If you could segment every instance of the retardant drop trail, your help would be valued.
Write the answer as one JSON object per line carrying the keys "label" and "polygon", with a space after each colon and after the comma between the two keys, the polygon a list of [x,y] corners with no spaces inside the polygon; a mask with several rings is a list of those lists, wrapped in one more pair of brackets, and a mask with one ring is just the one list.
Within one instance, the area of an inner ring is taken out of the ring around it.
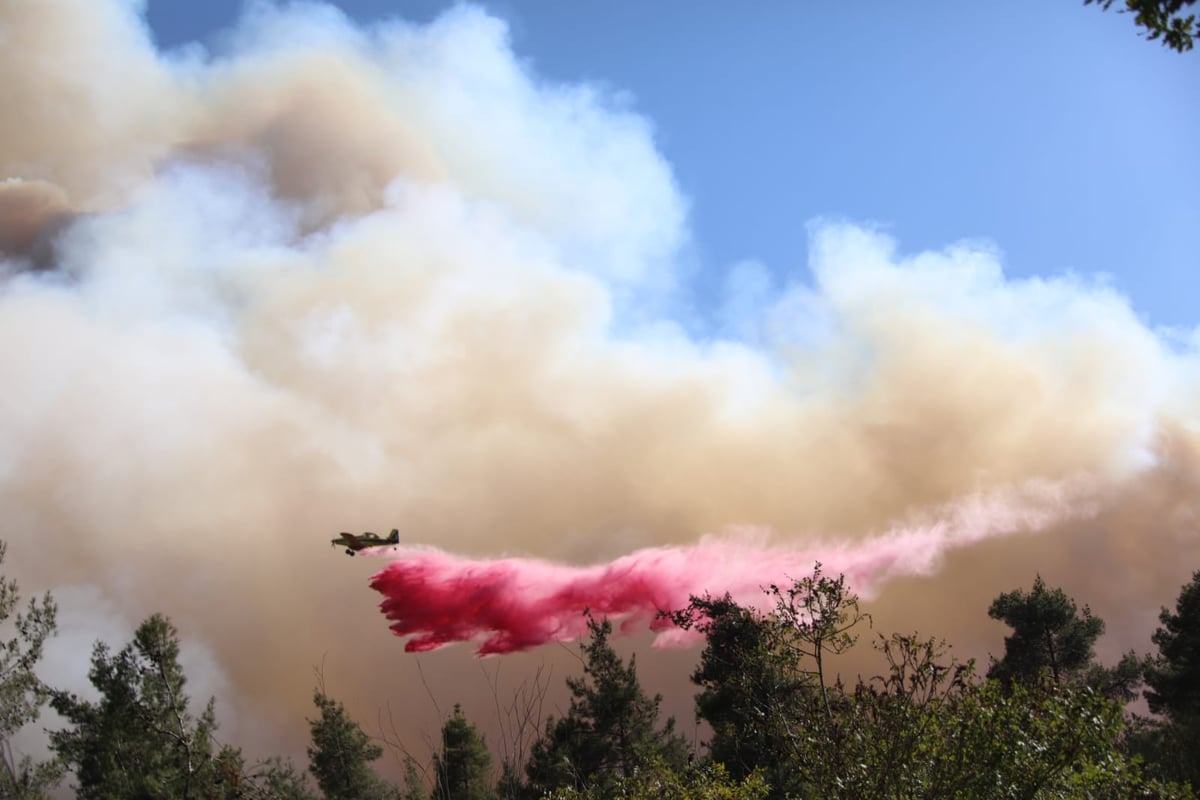
{"label": "retardant drop trail", "polygon": [[1056,520],[1089,512],[1089,481],[1029,484],[1002,492],[974,495],[940,509],[932,520],[899,526],[866,540],[803,548],[772,546],[766,531],[743,529],[722,537],[708,537],[693,546],[644,548],[605,564],[577,567],[532,558],[470,559],[429,547],[378,551],[377,555],[394,559],[370,579],[370,586],[385,596],[380,606],[396,636],[407,637],[406,651],[428,651],[450,643],[480,640],[479,655],[515,652],[551,642],[573,640],[586,632],[585,611],[618,621],[624,633],[644,627],[657,632],[656,645],[676,645],[691,641],[691,635],[672,626],[657,612],[685,608],[691,596],[730,594],[740,604],[758,606],[764,602],[762,586],[808,575],[819,560],[828,575],[844,574],[853,590],[868,599],[892,576],[930,573],[946,551],[991,537],[1041,529]]}

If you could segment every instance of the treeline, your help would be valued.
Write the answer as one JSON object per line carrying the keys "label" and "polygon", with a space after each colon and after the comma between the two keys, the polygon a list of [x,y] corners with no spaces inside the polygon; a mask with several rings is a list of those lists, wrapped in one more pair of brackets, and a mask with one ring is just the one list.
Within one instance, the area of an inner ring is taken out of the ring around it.
{"label": "treeline", "polygon": [[[1096,663],[1093,646],[1105,628],[1102,620],[1038,578],[1031,589],[1002,593],[988,611],[1011,628],[1003,654],[981,674],[974,663],[950,658],[945,643],[912,635],[877,636],[874,642],[886,665],[883,674],[847,684],[830,669],[830,659],[854,647],[868,617],[841,578],[826,577],[818,564],[812,575],[785,586],[770,586],[765,614],[726,597],[693,597],[689,606],[669,615],[673,623],[702,634],[706,644],[691,679],[697,687],[696,715],[712,732],[699,753],[659,714],[661,697],[646,695],[638,681],[635,657],[625,661],[610,646],[610,623],[589,619],[590,639],[581,645],[582,675],[566,680],[571,702],[563,715],[537,721],[529,744],[496,764],[484,738],[457,706],[442,727],[440,746],[426,763],[408,756],[403,787],[384,782],[370,767],[385,751],[317,681],[306,770],[278,757],[249,763],[239,748],[217,742],[214,701],[197,716],[190,712],[176,629],[163,615],[151,616],[119,652],[97,643],[88,678],[100,697],[94,702],[43,684],[35,672],[44,644],[54,631],[56,607],[49,593],[21,607],[16,582],[0,579],[0,622],[13,637],[0,642],[0,798],[46,798],[65,785],[87,800],[154,798],[268,798],[348,800],[597,800],[601,798],[723,800],[809,798],[1192,798],[1200,779],[1200,571],[1183,587],[1174,610],[1163,609],[1152,655],[1126,654],[1115,666]],[[48,703],[66,722],[49,733],[52,757],[42,762],[15,755],[10,739]],[[1154,717],[1126,714],[1126,704],[1143,695]],[[525,723],[536,705],[526,696]]]}

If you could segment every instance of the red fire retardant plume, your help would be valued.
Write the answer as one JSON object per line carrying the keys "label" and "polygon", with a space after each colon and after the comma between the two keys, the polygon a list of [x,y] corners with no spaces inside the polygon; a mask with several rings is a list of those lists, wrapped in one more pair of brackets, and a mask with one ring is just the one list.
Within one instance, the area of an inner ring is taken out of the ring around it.
{"label": "red fire retardant plume", "polygon": [[659,633],[656,645],[679,645],[693,638],[658,616],[658,611],[684,609],[691,596],[730,594],[737,602],[762,608],[766,600],[761,587],[809,575],[818,560],[828,575],[844,574],[850,587],[867,599],[892,575],[931,573],[946,550],[996,535],[1041,528],[1061,517],[1079,515],[1080,505],[1069,511],[1062,487],[1036,487],[1016,500],[1011,495],[974,498],[951,507],[936,523],[901,527],[864,541],[805,548],[770,546],[764,533],[751,531],[720,538],[706,538],[694,546],[645,548],[605,564],[577,567],[528,558],[473,560],[431,548],[385,549],[374,554],[394,559],[370,579],[370,586],[385,596],[380,605],[395,635],[408,638],[406,651],[428,651],[453,642],[479,641],[478,654],[509,653],[556,641],[569,641],[586,633],[585,609],[595,617],[615,619],[626,633],[642,624]]}

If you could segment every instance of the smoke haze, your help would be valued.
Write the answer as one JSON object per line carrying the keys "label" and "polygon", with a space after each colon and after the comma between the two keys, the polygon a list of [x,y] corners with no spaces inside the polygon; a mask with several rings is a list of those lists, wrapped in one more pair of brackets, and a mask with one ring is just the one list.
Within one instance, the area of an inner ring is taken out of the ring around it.
{"label": "smoke haze", "polygon": [[[337,531],[400,528],[404,541],[425,544],[377,573],[387,615],[420,646],[505,632],[490,651],[570,638],[596,594],[560,594],[578,580],[607,585],[611,560],[651,588],[613,611],[634,615],[698,589],[742,595],[818,558],[867,592],[880,624],[945,636],[975,655],[998,650],[1000,632],[985,618],[988,599],[1041,573],[1109,620],[1112,648],[1147,647],[1156,609],[1171,600],[1200,557],[1200,408],[1195,331],[1154,331],[1103,281],[1077,276],[1008,280],[995,247],[972,241],[909,255],[877,228],[836,220],[810,222],[809,269],[776,288],[751,264],[732,269],[716,335],[684,324],[688,206],[645,118],[603,88],[543,82],[511,52],[503,22],[466,7],[421,26],[395,21],[362,28],[323,4],[255,5],[216,50],[157,51],[131,0],[14,0],[0,8],[0,504],[11,572],[28,592],[53,589],[64,605],[64,632],[50,652],[48,670],[82,685],[91,640],[124,643],[138,620],[162,610],[197,650],[188,665],[195,693],[216,686],[224,732],[302,751],[315,664],[365,723],[388,698],[408,698],[408,725],[430,729],[412,659],[388,633],[362,563],[335,556],[324,543]],[[492,602],[453,612],[476,625],[447,635],[438,614],[461,597],[453,580],[476,569],[485,583],[532,577],[505,590],[506,601],[554,606],[534,631],[488,616],[508,609]],[[444,702],[484,703],[469,648],[422,655],[438,666],[430,691]],[[648,681],[685,682],[679,662],[642,660]]]}

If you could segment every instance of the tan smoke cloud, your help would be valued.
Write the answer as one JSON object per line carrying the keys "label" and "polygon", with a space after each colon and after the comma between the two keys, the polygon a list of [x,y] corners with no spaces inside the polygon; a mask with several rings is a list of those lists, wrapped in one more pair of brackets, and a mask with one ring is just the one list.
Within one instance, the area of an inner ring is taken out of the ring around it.
{"label": "tan smoke cloud", "polygon": [[10,179],[0,184],[0,252],[11,255],[25,254],[62,219],[66,210],[66,199],[64,193],[55,185],[41,181],[25,181],[18,179]]}
{"label": "tan smoke cloud", "polygon": [[[1150,330],[1112,289],[1079,277],[1008,281],[995,251],[976,243],[905,257],[886,236],[850,223],[815,223],[810,275],[774,296],[751,290],[734,310],[739,341],[695,338],[669,318],[676,254],[687,238],[686,207],[646,122],[598,89],[540,83],[510,52],[503,24],[476,10],[455,10],[426,27],[393,22],[363,31],[323,6],[257,7],[219,53],[158,54],[129,1],[33,0],[0,6],[0,173],[0,275],[0,501],[13,571],[26,587],[93,599],[65,639],[162,610],[195,642],[202,686],[229,687],[219,708],[229,734],[262,737],[262,749],[301,751],[315,663],[369,727],[379,706],[392,702],[404,730],[434,730],[417,665],[444,706],[460,699],[486,723],[495,717],[486,671],[461,649],[409,657],[389,635],[364,580],[377,565],[336,556],[324,544],[337,531],[400,527],[405,538],[473,556],[515,554],[588,562],[652,544],[687,543],[737,524],[771,527],[780,542],[860,539],[966,495],[1038,481],[1092,481],[1099,506],[1053,527],[951,553],[937,577],[900,580],[874,602],[883,627],[946,635],[974,653],[999,649],[1000,632],[986,617],[987,600],[1041,572],[1111,617],[1117,647],[1148,647],[1148,625],[1197,563],[1197,368],[1195,345]],[[689,719],[686,653],[639,660],[651,687],[671,686],[677,713]],[[504,661],[512,681],[559,650]],[[42,240],[48,269],[32,272],[19,257]],[[53,657],[86,665],[77,645]]]}

